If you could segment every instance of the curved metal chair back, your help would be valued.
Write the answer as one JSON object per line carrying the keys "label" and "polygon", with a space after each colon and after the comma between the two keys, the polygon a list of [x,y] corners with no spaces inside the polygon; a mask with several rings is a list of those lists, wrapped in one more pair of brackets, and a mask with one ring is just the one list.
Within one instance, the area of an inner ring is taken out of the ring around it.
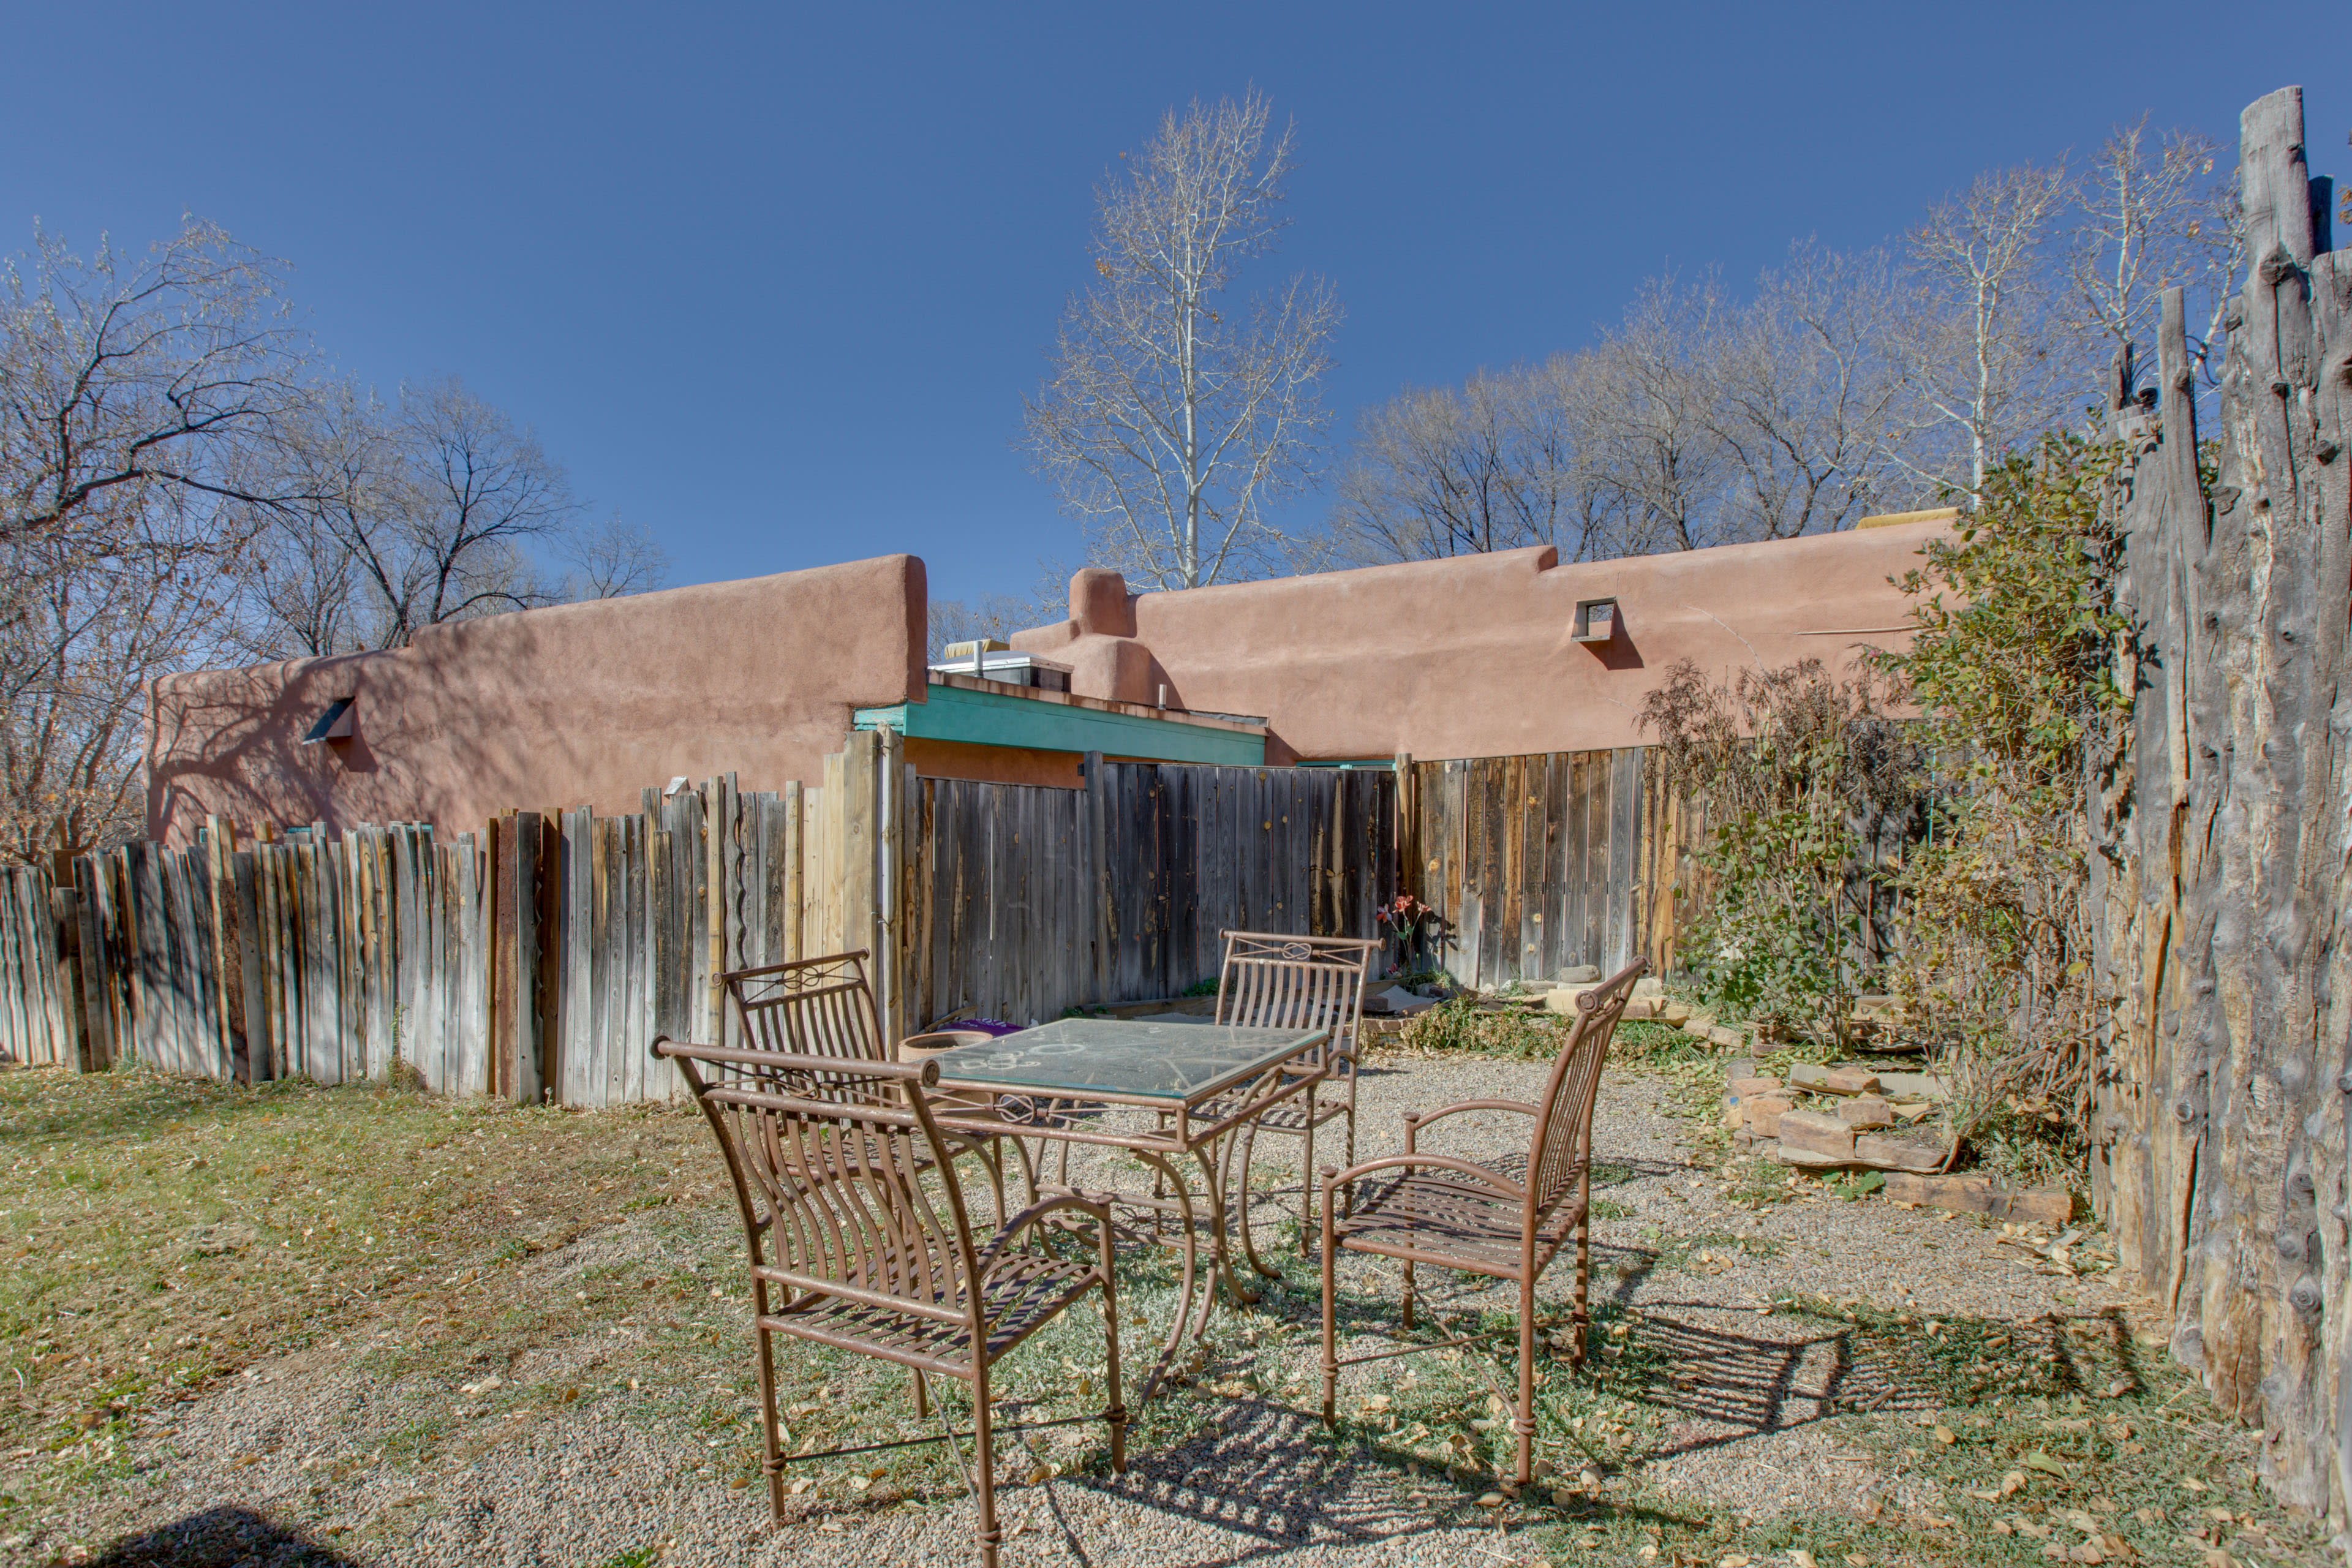
{"label": "curved metal chair back", "polygon": [[1215,1022],[1240,1026],[1331,1030],[1331,1037],[1314,1061],[1328,1054],[1352,1058],[1370,956],[1380,944],[1372,940],[1227,931],[1220,976]]}
{"label": "curved metal chair back", "polygon": [[[1348,1163],[1354,1160],[1357,1046],[1366,980],[1381,943],[1376,940],[1226,931],[1215,1018],[1221,1025],[1329,1030],[1328,1039],[1303,1062],[1311,1068],[1328,1068],[1330,1085],[1341,1097],[1330,1100],[1317,1090],[1253,1124],[1244,1140],[1244,1169],[1254,1154],[1260,1132],[1300,1137],[1305,1146],[1300,1189],[1301,1241],[1313,1228],[1315,1141],[1318,1129],[1335,1118],[1344,1118]],[[1250,1228],[1246,1178],[1239,1206],[1244,1250],[1263,1272]]]}
{"label": "curved metal chair back", "polygon": [[879,1018],[866,972],[866,949],[727,973],[721,976],[749,1045],[768,1051],[869,1061],[887,1060]]}
{"label": "curved metal chair back", "polygon": [[1528,1166],[1529,1202],[1527,1222],[1530,1237],[1540,1226],[1544,1215],[1572,1189],[1581,1192],[1589,1177],[1593,1112],[1605,1055],[1635,984],[1648,967],[1638,960],[1607,982],[1579,995],[1577,1021],[1549,1074],[1532,1138]]}

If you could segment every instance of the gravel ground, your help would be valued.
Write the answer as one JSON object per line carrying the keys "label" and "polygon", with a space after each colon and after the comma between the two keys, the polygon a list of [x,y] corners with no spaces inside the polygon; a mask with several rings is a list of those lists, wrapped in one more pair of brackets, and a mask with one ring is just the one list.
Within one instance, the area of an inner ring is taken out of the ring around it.
{"label": "gravel ground", "polygon": [[[404,1457],[404,1434],[445,1418],[461,1394],[446,1380],[361,1371],[376,1342],[359,1337],[248,1369],[142,1435],[125,1474],[13,1547],[20,1561],[57,1560],[58,1542],[101,1542],[96,1561],[129,1563],[883,1564],[968,1560],[974,1515],[959,1491],[935,1487],[894,1502],[887,1484],[857,1498],[829,1488],[809,1493],[784,1531],[770,1531],[761,1487],[730,1483],[709,1439],[602,1400],[479,1411],[423,1465]],[[2095,1278],[2058,1278],[1977,1223],[1819,1196],[1752,1213],[1692,1163],[1692,1127],[1664,1111],[1661,1079],[1623,1068],[1603,1084],[1597,1122],[1596,1309],[1631,1310],[1632,1331],[1672,1369],[1664,1436],[1621,1484],[1702,1500],[1747,1518],[1858,1507],[1870,1495],[1927,1507],[1820,1429],[1833,1405],[1901,1409],[1913,1394],[1867,1364],[1848,1364],[1817,1320],[1759,1310],[1789,1297],[1859,1298],[1920,1314],[2016,1320],[2130,1306]],[[1538,1553],[1509,1508],[1486,1508],[1446,1476],[1323,1439],[1315,1414],[1314,1298],[1296,1289],[1278,1298],[1287,1317],[1219,1312],[1220,1357],[1179,1400],[1192,1411],[1171,1442],[1134,1441],[1124,1477],[1082,1471],[1000,1489],[1011,1564],[1458,1564],[1531,1561]],[[1470,1098],[1535,1093],[1542,1064],[1377,1057],[1362,1080],[1360,1157],[1399,1148],[1398,1112]],[[651,1330],[624,1318],[530,1352],[505,1374],[509,1384],[550,1386],[642,1352]],[[564,1270],[677,1246],[635,1220],[541,1261],[543,1288],[563,1289]],[[1423,1146],[1479,1158],[1523,1147],[1524,1119],[1480,1112],[1455,1119]],[[1351,1371],[1343,1403],[1391,1386],[1415,1357]],[[1423,1289],[1438,1310],[1496,1299],[1428,1270]],[[1393,1289],[1390,1266],[1349,1260],[1348,1287]],[[1059,1452],[1051,1432],[1008,1461],[1022,1475]],[[1276,1247],[1286,1199],[1259,1211],[1263,1244]],[[1244,1363],[1261,1368],[1263,1393],[1220,1380]],[[732,1216],[714,1215],[708,1245],[731,1247]],[[1542,1296],[1564,1303],[1571,1271],[1559,1268]],[[1258,1346],[1235,1342],[1270,1321]],[[1312,1278],[1287,1250],[1295,1282]]]}

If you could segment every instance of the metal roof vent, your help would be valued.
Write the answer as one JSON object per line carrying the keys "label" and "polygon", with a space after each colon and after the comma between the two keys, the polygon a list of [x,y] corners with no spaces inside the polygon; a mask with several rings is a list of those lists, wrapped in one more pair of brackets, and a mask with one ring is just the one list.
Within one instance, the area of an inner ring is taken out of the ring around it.
{"label": "metal roof vent", "polygon": [[320,714],[300,742],[304,745],[352,739],[355,734],[354,696],[333,700]]}

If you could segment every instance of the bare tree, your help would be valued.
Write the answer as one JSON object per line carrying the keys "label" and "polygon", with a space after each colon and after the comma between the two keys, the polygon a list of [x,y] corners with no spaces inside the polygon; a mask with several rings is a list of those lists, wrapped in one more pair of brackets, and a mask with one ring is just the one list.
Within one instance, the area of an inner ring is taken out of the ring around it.
{"label": "bare tree", "polygon": [[1712,279],[1686,289],[1664,278],[1648,283],[1620,327],[1605,334],[1577,384],[1577,418],[1602,479],[1623,510],[1625,553],[1692,549],[1717,542],[1716,515],[1726,472],[1726,454],[1716,427],[1713,384],[1706,361],[1726,302]]}
{"label": "bare tree", "polygon": [[1339,310],[1327,284],[1300,276],[1240,307],[1225,300],[1240,265],[1273,251],[1281,227],[1282,183],[1290,169],[1291,132],[1267,146],[1268,104],[1254,89],[1242,99],[1167,114],[1158,135],[1097,193],[1094,288],[1069,302],[1051,357],[1053,373],[1026,407],[1026,439],[1037,465],[1058,484],[1066,508],[1088,526],[1098,559],[1160,587],[1194,587],[1259,569],[1282,556],[1283,542],[1265,517],[1268,503],[1309,480],[1316,443],[1327,421],[1317,396]]}
{"label": "bare tree", "polygon": [[383,594],[389,622],[383,646],[403,645],[422,626],[544,603],[548,595],[537,584],[522,547],[568,525],[579,511],[562,468],[544,453],[532,431],[469,394],[455,377],[421,387],[403,387],[397,428],[404,457],[395,550],[368,549],[361,563]]}
{"label": "bare tree", "polygon": [[370,624],[355,560],[339,534],[310,511],[277,521],[253,543],[244,585],[244,599],[227,630],[227,641],[239,656],[258,660],[320,657],[350,652],[370,646]]}
{"label": "bare tree", "polygon": [[1890,476],[1886,433],[1902,383],[1890,352],[1905,304],[1884,252],[1843,255],[1801,241],[1785,266],[1763,273],[1751,301],[1728,312],[1705,349],[1702,373],[1713,387],[1708,423],[1718,442],[1730,484],[1714,535],[1724,540],[1778,539],[1844,527],[1904,487],[1900,477]]}
{"label": "bare tree", "polygon": [[308,342],[289,325],[281,294],[283,268],[194,218],[138,262],[104,244],[87,260],[73,256],[56,237],[37,230],[34,250],[5,263],[5,308],[0,308],[0,543],[37,533],[79,532],[79,548],[104,550],[168,522],[171,538],[210,545],[228,543],[295,494],[275,450],[288,421],[308,405]]}
{"label": "bare tree", "polygon": [[[544,453],[531,432],[452,380],[402,389],[397,405],[389,409],[354,386],[340,386],[319,397],[299,437],[310,499],[275,523],[259,545],[242,641],[253,655],[279,657],[403,647],[425,626],[554,602],[574,590],[582,596],[651,583],[662,565],[653,543],[614,522],[577,542],[564,536],[579,510],[562,468]],[[528,551],[552,538],[572,552],[574,573],[565,584],[550,584]]]}
{"label": "bare tree", "polygon": [[140,260],[103,246],[86,261],[39,232],[32,252],[5,264],[5,302],[0,302],[0,859],[30,860],[51,849],[78,852],[137,832],[143,817],[139,720],[143,686],[155,676],[209,656],[227,618],[224,600],[257,530],[299,504],[307,491],[299,468],[287,463],[286,434],[308,403],[307,342],[286,323],[280,268],[194,219]]}
{"label": "bare tree", "polygon": [[671,562],[648,527],[625,523],[616,512],[599,522],[562,535],[555,552],[570,564],[558,592],[565,602],[608,599],[655,590],[662,586]]}
{"label": "bare tree", "polygon": [[1920,483],[1980,494],[1986,474],[2009,447],[2064,422],[2066,398],[2074,388],[2066,375],[2044,268],[2044,249],[2073,196],[2072,182],[2063,163],[2047,167],[2022,166],[1979,176],[1960,197],[1938,204],[1905,242],[1907,270],[1920,293],[1900,345],[1908,416],[1889,444],[1888,457]]}
{"label": "bare tree", "polygon": [[943,659],[946,647],[954,643],[985,639],[1008,640],[1012,633],[1039,624],[1045,617],[1040,616],[1035,602],[1017,595],[996,594],[971,601],[953,600],[933,601],[929,605],[927,647],[929,662],[939,663]]}
{"label": "bare tree", "polygon": [[7,719],[0,735],[0,862],[34,863],[52,850],[78,854],[140,834],[145,818],[140,702],[147,681],[204,657],[223,615],[227,586],[210,549],[157,534],[124,539],[124,548],[106,558],[83,555],[60,541],[19,540],[10,557],[24,574],[11,596],[11,616],[0,629],[0,696]]}
{"label": "bare tree", "polygon": [[2204,335],[2189,343],[2190,352],[2215,382],[2213,348],[2243,263],[2243,234],[2231,175],[2217,172],[2219,154],[2211,141],[2193,131],[2172,130],[2151,135],[2146,117],[2114,130],[2085,179],[2066,264],[2075,329],[2085,340],[2082,359],[2095,376],[2129,344],[2155,342],[2157,310],[2164,289],[2178,286],[2189,291],[2189,321],[2204,323]]}
{"label": "bare tree", "polygon": [[1613,499],[1581,450],[1571,419],[1572,390],[1580,366],[1567,355],[1558,355],[1540,365],[1475,373],[1462,388],[1407,389],[1387,404],[1364,411],[1331,517],[1339,558],[1355,562],[1410,561],[1551,543],[1570,561],[1612,552],[1617,512]]}

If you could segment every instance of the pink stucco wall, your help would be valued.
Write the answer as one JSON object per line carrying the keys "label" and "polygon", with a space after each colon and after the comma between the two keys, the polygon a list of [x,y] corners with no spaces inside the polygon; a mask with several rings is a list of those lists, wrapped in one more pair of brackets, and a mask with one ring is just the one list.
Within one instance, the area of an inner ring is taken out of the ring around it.
{"label": "pink stucco wall", "polygon": [[[502,809],[591,806],[603,813],[636,810],[643,786],[734,771],[746,790],[821,780],[821,757],[841,748],[853,708],[923,700],[927,592],[923,562],[904,555],[427,627],[408,649],[166,677],[149,693],[149,835],[184,844],[208,812],[245,823],[326,821],[333,829],[369,821],[428,820],[446,831],[475,829]],[[305,747],[299,743],[322,709],[341,696],[356,696],[354,739]]]}
{"label": "pink stucco wall", "polygon": [[[1933,521],[1792,540],[1561,566],[1549,547],[1186,591],[1130,595],[1115,573],[1083,571],[1072,583],[1072,619],[1013,635],[1013,646],[1072,664],[1074,691],[1150,702],[1165,682],[1171,706],[1265,717],[1271,761],[1385,757],[1402,752],[1431,759],[1615,747],[1646,742],[1635,721],[1644,697],[1675,662],[1687,658],[1711,671],[1814,658],[1849,666],[1862,647],[1906,642],[1907,601],[1888,581],[1919,563],[1919,550],[1949,525]],[[1614,597],[1622,622],[1613,643],[1593,647],[1572,640],[1579,602]]]}

